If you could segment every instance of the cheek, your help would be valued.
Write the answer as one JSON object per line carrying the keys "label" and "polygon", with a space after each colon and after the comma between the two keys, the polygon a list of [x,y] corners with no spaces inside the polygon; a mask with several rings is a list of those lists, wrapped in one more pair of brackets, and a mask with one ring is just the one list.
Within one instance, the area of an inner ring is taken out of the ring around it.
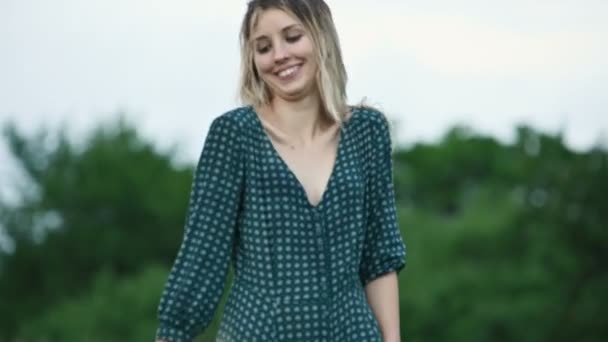
{"label": "cheek", "polygon": [[272,64],[273,63],[269,62],[268,58],[264,58],[263,56],[258,56],[254,57],[254,65],[256,68],[258,72],[258,74],[263,74],[268,72],[268,71],[272,69]]}
{"label": "cheek", "polygon": [[300,41],[300,43],[296,45],[297,50],[300,55],[305,56],[309,58],[313,57],[315,53],[314,48],[312,41],[308,38],[305,38]]}
{"label": "cheek", "polygon": [[313,50],[309,50],[308,49],[304,51],[299,55],[306,59],[309,72],[313,72],[314,73],[318,68],[317,60],[316,55]]}

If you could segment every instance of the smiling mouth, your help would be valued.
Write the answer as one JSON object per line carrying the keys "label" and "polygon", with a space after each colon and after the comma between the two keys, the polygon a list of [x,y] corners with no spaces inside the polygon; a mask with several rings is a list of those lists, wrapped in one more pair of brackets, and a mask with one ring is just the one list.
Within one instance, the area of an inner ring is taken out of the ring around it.
{"label": "smiling mouth", "polygon": [[277,76],[282,80],[288,80],[292,78],[296,75],[301,68],[301,64],[299,64],[290,67],[279,72],[274,74]]}

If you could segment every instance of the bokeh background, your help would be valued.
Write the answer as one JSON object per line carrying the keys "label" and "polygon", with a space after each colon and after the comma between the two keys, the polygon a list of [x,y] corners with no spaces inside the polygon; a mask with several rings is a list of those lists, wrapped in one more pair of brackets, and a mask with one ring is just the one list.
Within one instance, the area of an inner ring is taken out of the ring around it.
{"label": "bokeh background", "polygon": [[[348,97],[353,104],[365,99],[386,113],[394,124],[394,171],[400,228],[408,249],[408,266],[400,276],[401,326],[403,341],[608,341],[608,139],[608,2],[603,0],[415,1],[330,0],[349,76]],[[0,0],[0,255],[0,341],[153,341],[159,296],[181,241],[193,169],[212,119],[239,104],[236,97],[239,66],[238,32],[246,1],[168,0]],[[227,293],[220,302],[214,320],[197,341],[213,341]]]}

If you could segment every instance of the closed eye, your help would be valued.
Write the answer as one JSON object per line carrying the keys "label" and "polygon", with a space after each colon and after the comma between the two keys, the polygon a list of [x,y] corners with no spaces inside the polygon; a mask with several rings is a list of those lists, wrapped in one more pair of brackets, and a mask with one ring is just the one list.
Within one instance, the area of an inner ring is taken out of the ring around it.
{"label": "closed eye", "polygon": [[302,36],[303,35],[297,35],[295,36],[291,36],[286,38],[286,41],[290,43],[294,43],[298,41],[299,41]]}
{"label": "closed eye", "polygon": [[[292,44],[299,41],[302,37],[302,34],[298,34],[300,35],[290,36],[286,37],[285,39],[288,43]],[[271,47],[271,45],[269,44],[256,48],[256,51],[260,54],[264,54],[270,51]]]}
{"label": "closed eye", "polygon": [[270,51],[270,47],[268,44],[267,46],[259,47],[257,48],[257,52],[261,54],[262,54],[266,53]]}

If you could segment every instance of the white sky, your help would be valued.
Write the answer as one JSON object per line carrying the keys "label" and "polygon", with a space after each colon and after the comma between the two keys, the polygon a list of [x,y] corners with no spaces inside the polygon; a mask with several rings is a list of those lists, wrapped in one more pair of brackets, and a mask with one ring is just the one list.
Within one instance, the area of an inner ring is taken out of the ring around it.
{"label": "white sky", "polygon": [[[396,0],[329,0],[340,36],[346,65],[350,78],[348,89],[351,102],[357,102],[364,96],[400,122],[399,142],[433,141],[455,123],[467,123],[476,130],[510,140],[516,123],[525,122],[548,133],[563,130],[568,143],[575,148],[588,148],[608,127],[608,1],[602,0],[418,1]],[[180,159],[193,162],[197,157],[209,124],[214,117],[238,105],[236,99],[239,62],[238,32],[246,1],[162,0],[0,0],[0,122],[13,118],[28,133],[42,124],[55,126],[66,121],[75,134],[80,134],[120,110],[127,112],[146,136],[163,148],[177,142],[181,145]],[[7,152],[0,147],[0,178],[8,179]]]}

